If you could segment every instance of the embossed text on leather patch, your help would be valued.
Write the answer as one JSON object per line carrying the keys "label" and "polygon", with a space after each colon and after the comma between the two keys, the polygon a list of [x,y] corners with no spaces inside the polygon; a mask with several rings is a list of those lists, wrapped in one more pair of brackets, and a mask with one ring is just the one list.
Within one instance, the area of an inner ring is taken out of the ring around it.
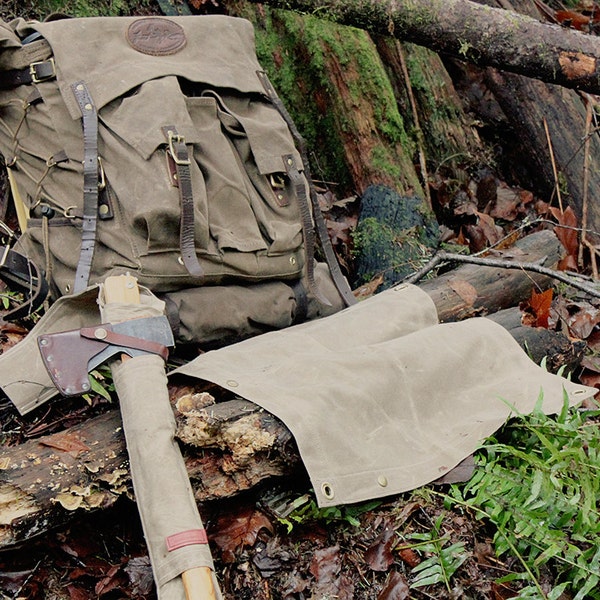
{"label": "embossed text on leather patch", "polygon": [[131,46],[136,50],[142,53],[156,56],[169,55],[174,54],[181,50],[186,44],[186,37],[183,28],[178,24],[170,20],[157,17],[149,17],[136,20],[129,27],[127,31],[127,39]]}

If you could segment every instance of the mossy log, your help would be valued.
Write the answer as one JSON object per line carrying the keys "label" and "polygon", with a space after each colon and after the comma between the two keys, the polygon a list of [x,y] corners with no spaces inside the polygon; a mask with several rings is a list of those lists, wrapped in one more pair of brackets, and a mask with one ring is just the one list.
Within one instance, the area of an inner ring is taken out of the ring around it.
{"label": "mossy log", "polygon": [[[122,495],[131,495],[127,456],[119,412],[112,410],[59,433],[31,440],[19,446],[5,447],[0,451],[0,548],[22,542],[53,527],[58,526],[83,513],[109,507]],[[182,444],[187,468],[198,502],[204,502],[233,496],[274,478],[306,476],[295,443],[289,430],[276,418],[257,406],[244,400],[233,400],[214,403],[207,392],[177,385],[172,400],[177,422],[177,435]],[[534,283],[532,277],[513,270],[503,270],[471,265],[466,265],[420,286],[430,294],[444,320],[457,319],[474,314],[484,314],[528,298]],[[576,362],[577,354],[568,350],[570,342],[552,333],[541,337],[537,330],[515,326],[514,319],[507,326],[511,332],[517,328],[521,344],[530,351],[559,356],[557,363]],[[536,259],[545,254],[550,262],[558,260],[559,251],[554,234],[544,232],[530,236],[531,247],[521,245],[519,260]],[[468,290],[476,290],[476,299],[472,302],[466,298]],[[538,285],[548,285],[548,279],[535,276]]]}
{"label": "mossy log", "polygon": [[458,168],[486,163],[485,150],[472,118],[465,113],[462,101],[440,56],[427,48],[410,43],[401,42],[391,37],[377,36],[374,40],[391,84],[408,132],[412,139],[422,146],[428,169],[432,172],[441,168],[446,172],[454,172]]}
{"label": "mossy log", "polygon": [[259,0],[264,4],[311,14],[343,24],[360,28],[377,35],[388,35],[425,46],[437,52],[442,52],[477,64],[493,66],[512,72],[596,94],[600,92],[600,43],[597,38],[555,25],[547,24],[526,16],[465,0]]}
{"label": "mossy log", "polygon": [[258,57],[295,121],[309,148],[313,177],[319,182],[334,183],[333,191],[342,195],[361,194],[368,185],[375,183],[393,186],[399,193],[423,195],[422,184],[414,165],[415,141],[408,133],[391,84],[374,42],[365,31],[341,26],[317,18],[286,11],[275,11],[240,1],[228,3],[231,15],[247,18],[254,23]]}

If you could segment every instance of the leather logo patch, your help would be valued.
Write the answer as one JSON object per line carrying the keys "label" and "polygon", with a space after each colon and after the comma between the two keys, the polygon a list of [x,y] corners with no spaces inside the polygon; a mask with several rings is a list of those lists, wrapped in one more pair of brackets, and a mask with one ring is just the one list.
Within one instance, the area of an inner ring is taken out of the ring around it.
{"label": "leather logo patch", "polygon": [[137,19],[130,25],[127,31],[127,38],[130,45],[136,50],[142,53],[155,56],[159,56],[175,54],[183,48],[186,44],[186,37],[183,28],[178,24],[170,20],[158,17],[150,18]]}

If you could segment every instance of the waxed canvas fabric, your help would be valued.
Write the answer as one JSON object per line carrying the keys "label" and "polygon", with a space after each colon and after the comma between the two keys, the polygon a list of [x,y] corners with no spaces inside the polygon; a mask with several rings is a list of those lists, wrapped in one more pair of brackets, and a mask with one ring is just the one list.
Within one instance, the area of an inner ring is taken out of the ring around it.
{"label": "waxed canvas fabric", "polygon": [[479,442],[499,428],[511,414],[531,412],[543,392],[543,410],[549,414],[561,410],[565,392],[571,405],[595,394],[595,390],[550,374],[532,362],[506,330],[486,318],[476,318],[457,323],[438,324],[435,307],[427,294],[413,285],[400,285],[327,318],[255,338],[202,355],[176,372],[214,382],[261,406],[281,419],[293,433],[320,506],[345,504],[407,491],[440,478],[475,450]]}
{"label": "waxed canvas fabric", "polygon": [[[176,422],[170,402],[164,360],[156,355],[143,355],[124,360],[117,359],[112,362],[111,369],[118,398],[129,459],[132,482],[144,533],[148,548],[159,600],[182,600],[186,597],[180,575],[185,571],[198,567],[210,567],[214,585],[219,600],[221,595],[214,573],[214,565],[208,544],[192,544],[169,550],[166,541],[171,536],[204,528],[196,503],[183,458],[175,438]],[[164,303],[145,290],[141,289],[140,304],[113,302],[105,303],[103,286],[99,288],[98,298],[102,323],[117,323],[135,318],[163,316],[165,309]]]}
{"label": "waxed canvas fabric", "polygon": [[[218,592],[211,553],[207,544],[194,544],[168,551],[166,541],[167,537],[191,530],[203,529],[203,524],[199,515],[185,465],[174,437],[176,427],[174,415],[169,400],[164,364],[160,357],[150,355],[137,357],[112,367],[115,386],[118,394],[135,496],[150,556],[152,568],[160,600],[182,600],[186,597],[180,575],[184,571],[198,567],[210,567],[213,572],[213,584]],[[222,598],[219,591],[216,598]]]}

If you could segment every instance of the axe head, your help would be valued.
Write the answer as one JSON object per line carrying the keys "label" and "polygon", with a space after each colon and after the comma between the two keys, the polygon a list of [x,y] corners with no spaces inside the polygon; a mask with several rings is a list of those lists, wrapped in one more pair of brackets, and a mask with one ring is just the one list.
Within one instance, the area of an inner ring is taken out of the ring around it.
{"label": "axe head", "polygon": [[[149,353],[144,347],[149,343],[163,347],[172,347],[174,343],[173,335],[166,316],[139,318],[114,324],[105,324],[92,328],[86,328],[86,336],[79,329],[39,336],[37,340],[42,359],[52,381],[62,395],[73,396],[88,392],[91,388],[88,373],[114,356],[125,353],[131,357]],[[129,339],[133,345],[121,345],[110,342],[113,334],[118,334],[118,339]],[[88,336],[91,330],[95,337]]]}

